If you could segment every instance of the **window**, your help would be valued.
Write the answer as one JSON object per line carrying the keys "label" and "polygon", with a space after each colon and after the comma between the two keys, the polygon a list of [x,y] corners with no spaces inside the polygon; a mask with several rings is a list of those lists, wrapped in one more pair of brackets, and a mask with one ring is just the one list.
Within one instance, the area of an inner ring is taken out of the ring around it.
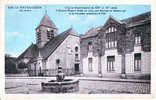
{"label": "window", "polygon": [[114,27],[114,31],[117,31],[116,27],[115,29]]}
{"label": "window", "polygon": [[51,38],[54,38],[54,34],[51,34]]}
{"label": "window", "polygon": [[78,61],[79,59],[78,54],[75,54],[75,61]]}
{"label": "window", "polygon": [[112,32],[114,32],[114,27],[112,27]]}
{"label": "window", "polygon": [[92,42],[89,42],[88,45],[88,50],[91,51],[93,50],[93,47]]}
{"label": "window", "polygon": [[141,53],[137,53],[135,54],[134,55],[134,71],[141,71]]}
{"label": "window", "polygon": [[114,68],[115,56],[107,56],[107,71],[115,71]]}
{"label": "window", "polygon": [[140,33],[136,33],[135,36],[135,44],[141,44],[141,34]]}
{"label": "window", "polygon": [[78,47],[75,47],[75,52],[78,52]]}
{"label": "window", "polygon": [[51,33],[55,32],[53,31],[55,30],[51,30]]}
{"label": "window", "polygon": [[108,49],[112,48],[116,48],[117,46],[117,41],[116,32],[116,28],[114,27],[110,27],[104,32],[108,33],[106,35],[106,48],[110,48]]}
{"label": "window", "polygon": [[109,34],[111,32],[111,28],[109,28]]}
{"label": "window", "polygon": [[94,71],[92,69],[92,58],[88,58],[88,68],[89,72],[90,72]]}
{"label": "window", "polygon": [[56,59],[56,65],[59,65],[60,63],[60,59]]}
{"label": "window", "polygon": [[53,32],[55,31],[51,30],[50,29],[49,27],[47,30],[47,37],[49,40],[53,38],[54,36]]}
{"label": "window", "polygon": [[41,42],[41,32],[39,32],[41,31],[37,32],[37,41],[38,43]]}
{"label": "window", "polygon": [[50,39],[51,39],[51,36],[50,31],[47,31],[47,38]]}

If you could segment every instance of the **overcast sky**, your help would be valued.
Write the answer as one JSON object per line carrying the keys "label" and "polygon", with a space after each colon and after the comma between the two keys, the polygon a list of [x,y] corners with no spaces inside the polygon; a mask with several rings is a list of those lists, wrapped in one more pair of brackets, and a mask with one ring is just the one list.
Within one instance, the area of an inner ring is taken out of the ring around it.
{"label": "overcast sky", "polygon": [[[150,11],[150,6],[148,5],[99,5],[97,6],[103,7],[114,7],[118,9],[119,10],[126,10],[123,12],[109,12],[105,14],[101,15],[69,15],[67,12],[65,13],[56,12],[56,9],[64,9],[64,7],[71,7],[69,6],[76,7],[92,7],[93,5],[24,5],[22,6],[33,7],[37,6],[41,8],[31,8],[31,11],[19,11],[22,9],[19,9],[20,5],[7,5],[5,11],[5,49],[6,53],[10,54],[17,57],[18,56],[24,51],[33,43],[35,43],[35,28],[37,27],[45,13],[45,10],[47,10],[48,15],[55,24],[59,31],[59,34],[64,31],[71,27],[79,34],[82,34],[90,28],[99,26],[104,25],[104,24],[110,15],[119,20],[137,15],[143,13]],[[96,6],[95,4],[94,7]]]}

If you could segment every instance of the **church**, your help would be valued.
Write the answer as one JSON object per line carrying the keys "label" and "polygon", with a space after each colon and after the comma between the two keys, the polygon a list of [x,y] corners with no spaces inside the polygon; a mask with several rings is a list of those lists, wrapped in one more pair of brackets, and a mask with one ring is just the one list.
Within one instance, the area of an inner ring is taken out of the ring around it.
{"label": "church", "polygon": [[62,33],[58,34],[58,30],[54,23],[53,22],[49,17],[47,13],[43,16],[43,17],[36,29],[36,44],[32,44],[18,57],[19,61],[20,62],[24,62],[28,64],[28,70],[29,76],[53,76],[57,74],[58,67],[61,66],[62,66],[63,70],[66,75],[71,75],[79,73],[80,67],[79,68],[80,64],[80,39],[78,34],[71,28],[67,30]]}
{"label": "church", "polygon": [[96,27],[88,30],[83,34],[79,34],[75,32],[73,28],[71,28],[59,34],[58,33],[58,29],[50,18],[47,13],[43,17],[36,29],[36,44],[31,44],[18,58],[18,63],[23,62],[28,65],[28,70],[29,76],[55,76],[57,73],[58,67],[61,66],[63,71],[66,75],[78,75],[86,76],[109,77],[121,77],[125,78],[129,77],[136,78],[141,77],[143,78],[150,77],[151,71],[151,12],[147,12],[142,14],[121,20],[117,20],[112,16],[109,17],[105,23],[101,26]]}

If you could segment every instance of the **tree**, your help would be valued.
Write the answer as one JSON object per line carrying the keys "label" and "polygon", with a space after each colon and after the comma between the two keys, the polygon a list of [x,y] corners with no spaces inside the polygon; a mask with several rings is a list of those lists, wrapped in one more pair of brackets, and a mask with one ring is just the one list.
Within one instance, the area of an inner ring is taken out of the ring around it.
{"label": "tree", "polygon": [[21,69],[23,69],[28,68],[26,63],[22,62],[18,64],[18,68]]}
{"label": "tree", "polygon": [[5,73],[18,73],[16,66],[16,58],[11,57],[11,55],[7,54],[5,54]]}

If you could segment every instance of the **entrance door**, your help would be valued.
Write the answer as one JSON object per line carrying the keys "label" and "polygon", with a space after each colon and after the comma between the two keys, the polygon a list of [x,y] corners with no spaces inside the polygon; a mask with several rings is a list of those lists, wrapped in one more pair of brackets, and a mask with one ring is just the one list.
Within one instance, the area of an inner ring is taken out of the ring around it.
{"label": "entrance door", "polygon": [[79,64],[75,64],[75,74],[78,74],[79,72]]}

